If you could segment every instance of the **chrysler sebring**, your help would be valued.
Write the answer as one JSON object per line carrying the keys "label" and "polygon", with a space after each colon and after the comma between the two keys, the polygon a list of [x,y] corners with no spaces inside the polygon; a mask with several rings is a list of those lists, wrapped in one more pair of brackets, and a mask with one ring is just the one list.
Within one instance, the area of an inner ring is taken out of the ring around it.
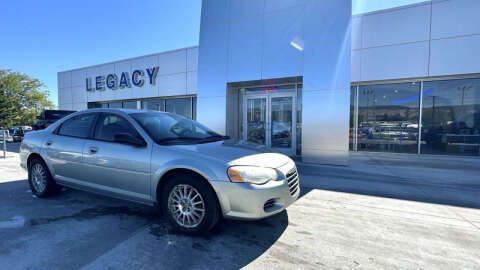
{"label": "chrysler sebring", "polygon": [[123,199],[159,206],[171,224],[186,233],[197,233],[209,231],[223,218],[248,219],[261,219],[281,212],[298,198],[300,192],[299,179],[294,161],[280,153],[262,153],[252,149],[240,146],[195,121],[171,113],[134,110],[110,109],[91,109],[66,116],[44,130],[27,133],[21,145],[20,154],[22,167],[28,170],[28,179],[31,190],[39,198],[57,194],[63,186],[99,193]]}

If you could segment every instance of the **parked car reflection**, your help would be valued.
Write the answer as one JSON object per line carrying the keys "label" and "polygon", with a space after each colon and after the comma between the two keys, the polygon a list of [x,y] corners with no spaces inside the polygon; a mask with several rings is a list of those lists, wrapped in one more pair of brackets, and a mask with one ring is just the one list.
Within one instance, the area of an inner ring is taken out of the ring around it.
{"label": "parked car reflection", "polygon": [[266,130],[264,121],[257,121],[253,122],[248,122],[247,136],[247,140],[254,143],[259,144],[265,144],[265,132]]}
{"label": "parked car reflection", "polygon": [[272,147],[278,147],[287,148],[291,147],[292,137],[292,133],[291,122],[279,121],[273,121],[272,124]]}

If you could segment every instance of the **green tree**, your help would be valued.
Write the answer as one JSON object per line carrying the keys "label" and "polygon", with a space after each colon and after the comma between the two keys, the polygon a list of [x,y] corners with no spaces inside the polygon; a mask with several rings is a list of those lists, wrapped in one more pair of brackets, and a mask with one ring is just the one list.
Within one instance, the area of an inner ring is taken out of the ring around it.
{"label": "green tree", "polygon": [[32,78],[25,74],[0,69],[0,127],[7,128],[17,125],[32,125],[36,120],[35,116],[39,115],[42,109],[51,108],[53,107],[53,103],[48,100],[49,91],[42,91],[41,89],[44,85],[39,79]]}

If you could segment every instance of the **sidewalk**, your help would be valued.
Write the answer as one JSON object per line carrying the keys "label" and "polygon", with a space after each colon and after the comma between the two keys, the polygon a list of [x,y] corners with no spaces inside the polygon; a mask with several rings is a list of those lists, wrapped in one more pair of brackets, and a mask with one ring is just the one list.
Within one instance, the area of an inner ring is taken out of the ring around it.
{"label": "sidewalk", "polygon": [[9,181],[13,181],[27,179],[27,172],[20,167],[20,161],[19,154],[14,152],[7,152],[7,156],[4,160],[3,156],[0,157],[0,183]]}
{"label": "sidewalk", "polygon": [[451,205],[480,208],[480,158],[474,157],[428,156],[403,154],[351,152],[348,166],[336,166],[301,164],[297,165],[302,175],[302,186],[314,189],[322,189],[369,195]]}

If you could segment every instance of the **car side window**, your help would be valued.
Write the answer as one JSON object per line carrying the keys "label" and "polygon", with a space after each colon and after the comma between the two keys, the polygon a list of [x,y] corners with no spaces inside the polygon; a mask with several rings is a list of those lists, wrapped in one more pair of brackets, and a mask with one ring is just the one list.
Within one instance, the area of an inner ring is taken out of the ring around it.
{"label": "car side window", "polygon": [[91,127],[95,119],[95,114],[81,114],[83,115],[76,116],[66,121],[62,124],[58,130],[57,134],[59,135],[75,137],[82,138],[89,138],[90,134]]}
{"label": "car side window", "polygon": [[101,115],[96,127],[95,135],[95,139],[113,142],[114,140],[114,135],[120,133],[127,133],[133,136],[138,138],[140,137],[137,132],[126,119],[118,115],[105,113]]}

